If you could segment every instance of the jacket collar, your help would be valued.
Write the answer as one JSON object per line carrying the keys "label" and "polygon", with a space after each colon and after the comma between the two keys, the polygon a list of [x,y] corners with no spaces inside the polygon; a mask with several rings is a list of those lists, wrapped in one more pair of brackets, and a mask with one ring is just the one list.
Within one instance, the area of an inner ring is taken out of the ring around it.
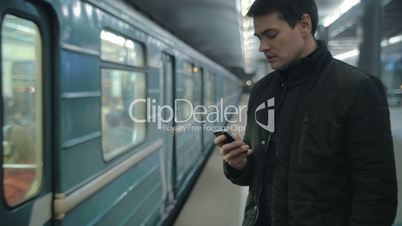
{"label": "jacket collar", "polygon": [[305,80],[302,78],[319,75],[327,64],[332,60],[332,56],[328,50],[325,42],[321,41],[317,41],[317,48],[311,53],[307,56],[291,64],[286,68],[282,70],[278,70],[279,73],[284,80],[291,84],[300,81]]}

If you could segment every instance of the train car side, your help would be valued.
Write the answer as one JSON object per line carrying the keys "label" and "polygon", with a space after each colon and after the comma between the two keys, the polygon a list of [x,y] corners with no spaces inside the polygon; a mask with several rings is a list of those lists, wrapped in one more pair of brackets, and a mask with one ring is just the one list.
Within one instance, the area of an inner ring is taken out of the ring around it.
{"label": "train car side", "polygon": [[[38,81],[49,98],[43,99],[37,113],[44,116],[43,125],[35,124],[36,128],[42,128],[44,143],[34,165],[21,162],[6,165],[12,167],[35,167],[37,175],[43,175],[40,187],[33,182],[26,186],[36,188],[36,192],[24,192],[15,203],[10,205],[11,196],[3,197],[3,203],[9,203],[0,209],[1,217],[9,225],[159,225],[170,222],[188,193],[213,146],[213,137],[211,132],[202,129],[206,126],[224,126],[225,122],[200,123],[204,116],[190,117],[194,109],[188,103],[198,106],[220,104],[224,107],[238,103],[241,91],[238,79],[223,68],[185,44],[122,1],[116,1],[112,4],[107,1],[49,1],[26,3],[22,1],[11,1],[1,7],[3,18],[2,26],[11,26],[6,23],[8,18],[23,23],[16,30],[30,21],[31,17],[23,14],[38,11],[38,20],[32,20],[41,28],[43,50],[49,50],[44,71],[49,70],[48,76]],[[170,107],[175,114],[169,115],[169,111],[158,111],[158,106]],[[10,76],[2,83],[18,84]],[[184,120],[167,120],[170,116]],[[2,180],[6,174],[3,163]],[[177,100],[182,100],[181,105],[175,104]],[[39,92],[41,87],[32,86]],[[179,128],[202,128],[184,130]],[[3,128],[3,145],[5,138],[5,133]],[[3,103],[6,93],[3,89]],[[9,94],[16,95],[12,89]],[[4,185],[0,190],[4,194]]]}

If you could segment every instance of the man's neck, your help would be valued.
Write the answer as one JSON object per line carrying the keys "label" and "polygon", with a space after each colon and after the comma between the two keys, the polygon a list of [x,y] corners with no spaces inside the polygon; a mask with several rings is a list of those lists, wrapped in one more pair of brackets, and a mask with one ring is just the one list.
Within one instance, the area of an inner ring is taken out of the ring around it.
{"label": "man's neck", "polygon": [[306,45],[304,49],[301,53],[300,57],[299,57],[294,61],[289,64],[286,65],[279,69],[277,70],[282,71],[283,71],[290,67],[291,66],[297,64],[303,60],[305,58],[314,52],[318,47],[317,41],[312,37],[306,43]]}
{"label": "man's neck", "polygon": [[306,47],[302,53],[301,58],[304,58],[309,55],[315,50],[319,47],[318,46],[316,40],[312,37],[308,39],[306,43]]}

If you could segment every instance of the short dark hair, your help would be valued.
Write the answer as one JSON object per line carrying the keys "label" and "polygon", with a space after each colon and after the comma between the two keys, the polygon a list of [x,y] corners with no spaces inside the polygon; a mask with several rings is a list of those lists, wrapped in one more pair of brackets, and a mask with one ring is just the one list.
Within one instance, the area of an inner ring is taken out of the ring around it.
{"label": "short dark hair", "polygon": [[280,17],[288,23],[290,27],[294,28],[297,22],[300,21],[303,15],[306,14],[310,15],[312,22],[312,35],[314,35],[317,29],[318,21],[318,13],[316,4],[314,0],[255,0],[251,6],[246,16],[249,17],[256,17],[265,14],[273,12],[278,12]]}

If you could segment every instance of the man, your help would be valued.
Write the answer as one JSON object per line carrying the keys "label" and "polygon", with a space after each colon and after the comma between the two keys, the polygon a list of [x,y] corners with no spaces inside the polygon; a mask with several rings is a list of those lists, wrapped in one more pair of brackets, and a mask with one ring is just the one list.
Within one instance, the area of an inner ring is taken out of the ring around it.
{"label": "man", "polygon": [[[353,226],[368,225],[385,226],[392,225],[396,213],[397,197],[396,176],[388,108],[382,84],[377,78],[366,74],[353,67],[334,59],[328,51],[325,44],[314,39],[318,21],[317,9],[314,0],[255,0],[247,15],[253,18],[255,34],[260,40],[259,51],[263,52],[274,71],[255,84],[249,100],[247,126],[244,139],[223,145],[226,136],[218,136],[214,142],[220,146],[220,153],[224,160],[224,173],[234,184],[249,186],[249,195],[247,200],[243,225],[283,226],[287,225],[326,226]],[[268,111],[274,107],[274,113]]]}

